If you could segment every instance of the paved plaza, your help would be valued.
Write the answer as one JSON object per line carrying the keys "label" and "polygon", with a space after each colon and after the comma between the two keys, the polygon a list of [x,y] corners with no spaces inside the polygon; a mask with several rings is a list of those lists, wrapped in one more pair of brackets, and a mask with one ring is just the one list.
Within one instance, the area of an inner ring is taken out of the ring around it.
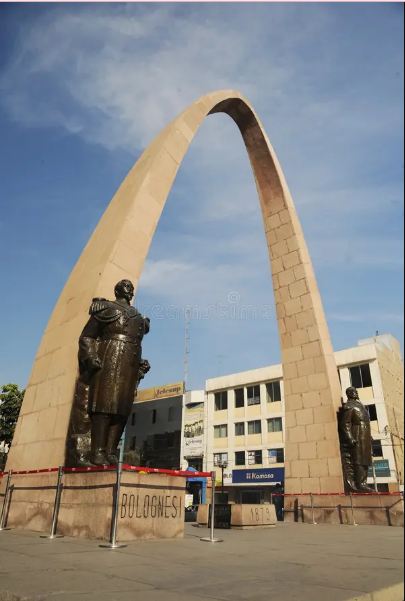
{"label": "paved plaza", "polygon": [[[102,550],[96,541],[74,539],[42,540],[37,534],[12,531],[0,533],[0,601],[191,601],[215,600],[222,601],[345,601],[351,600],[372,601],[403,601],[403,530],[399,528],[379,527],[360,527],[294,524],[280,524],[273,530],[220,531],[224,543],[215,545],[199,542],[208,532],[187,523],[185,540],[131,543],[123,550]],[[372,593],[382,590],[386,591],[376,596]]]}

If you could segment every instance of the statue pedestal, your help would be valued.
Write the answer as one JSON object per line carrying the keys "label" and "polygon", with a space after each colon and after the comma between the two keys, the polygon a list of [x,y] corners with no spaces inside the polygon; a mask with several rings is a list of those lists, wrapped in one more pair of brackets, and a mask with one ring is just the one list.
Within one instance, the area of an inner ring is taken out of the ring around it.
{"label": "statue pedestal", "polygon": [[[274,505],[252,505],[230,504],[231,518],[230,525],[231,529],[255,529],[274,528],[277,523],[277,519]],[[205,504],[200,504],[198,511],[197,521],[200,526],[208,526],[210,511],[209,505]]]}
{"label": "statue pedestal", "polygon": [[[312,508],[310,495],[297,497],[285,497],[285,521],[308,523],[312,524],[314,517],[317,524],[342,524],[353,525],[353,514],[349,496],[332,495],[328,496],[313,496],[314,512]],[[399,495],[382,495],[353,495],[353,501],[355,522],[359,525],[375,525],[404,527],[404,505]]]}
{"label": "statue pedestal", "polygon": [[[185,510],[185,479],[181,478],[156,474],[145,475],[133,472],[123,472],[118,513],[117,541],[123,541],[182,538],[184,534]],[[63,486],[57,526],[57,533],[65,536],[91,539],[110,540],[116,480],[116,472],[67,473],[63,477]],[[13,475],[7,508],[6,527],[33,531],[48,534],[51,528],[57,481],[57,472],[47,474]],[[4,493],[5,481],[1,486],[1,492]]]}

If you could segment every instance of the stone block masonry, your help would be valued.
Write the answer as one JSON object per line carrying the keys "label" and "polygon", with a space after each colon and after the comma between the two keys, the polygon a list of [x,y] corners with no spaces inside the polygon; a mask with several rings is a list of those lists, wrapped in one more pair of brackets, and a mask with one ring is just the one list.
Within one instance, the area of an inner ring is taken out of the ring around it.
{"label": "stone block masonry", "polygon": [[[308,480],[324,493],[342,489],[343,479],[333,462],[333,473],[327,461],[325,475],[310,476],[308,443],[316,442],[317,457],[325,459],[336,459],[340,456],[335,413],[339,407],[341,395],[334,355],[320,295],[305,239],[286,181],[274,150],[254,110],[247,100],[238,92],[226,90],[206,95],[187,108],[161,132],[144,152],[123,182],[105,212],[72,272],[53,311],[35,359],[25,398],[9,458],[9,469],[17,470],[53,467],[64,463],[66,441],[77,373],[77,341],[87,319],[89,306],[93,297],[109,298],[116,283],[122,279],[130,279],[136,287],[159,219],[178,170],[191,141],[205,118],[212,113],[225,113],[233,119],[239,129],[247,150],[257,187],[272,272],[283,364],[287,421],[296,424],[287,430],[286,449],[287,473],[296,475],[286,480],[286,492],[300,492],[307,488]],[[314,427],[320,432],[315,440]]]}

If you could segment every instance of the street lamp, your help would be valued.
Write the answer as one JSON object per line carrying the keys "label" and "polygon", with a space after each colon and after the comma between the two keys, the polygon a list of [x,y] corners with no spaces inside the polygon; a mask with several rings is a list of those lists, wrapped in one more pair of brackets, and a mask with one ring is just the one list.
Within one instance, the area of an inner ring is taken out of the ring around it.
{"label": "street lamp", "polygon": [[222,471],[222,501],[224,498],[224,472],[225,470],[228,466],[228,462],[226,461],[222,461],[218,462],[218,467],[220,467]]}

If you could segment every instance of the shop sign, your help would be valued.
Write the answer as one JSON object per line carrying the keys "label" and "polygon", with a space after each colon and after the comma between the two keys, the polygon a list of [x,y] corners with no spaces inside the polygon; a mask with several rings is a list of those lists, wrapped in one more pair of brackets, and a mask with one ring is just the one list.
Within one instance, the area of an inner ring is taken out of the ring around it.
{"label": "shop sign", "polygon": [[232,478],[233,484],[269,484],[281,482],[284,482],[285,474],[285,468],[269,468],[265,469],[233,470],[233,474]]}
{"label": "shop sign", "polygon": [[163,386],[145,389],[138,390],[136,395],[135,402],[142,402],[156,400],[162,398],[169,398],[183,395],[184,391],[184,382],[179,382]]}
{"label": "shop sign", "polygon": [[[387,478],[391,477],[391,472],[390,465],[388,460],[376,460],[375,462],[374,460],[374,465],[377,479],[378,478]],[[368,475],[369,479],[374,477],[373,472],[373,468],[371,467],[370,466]]]}

